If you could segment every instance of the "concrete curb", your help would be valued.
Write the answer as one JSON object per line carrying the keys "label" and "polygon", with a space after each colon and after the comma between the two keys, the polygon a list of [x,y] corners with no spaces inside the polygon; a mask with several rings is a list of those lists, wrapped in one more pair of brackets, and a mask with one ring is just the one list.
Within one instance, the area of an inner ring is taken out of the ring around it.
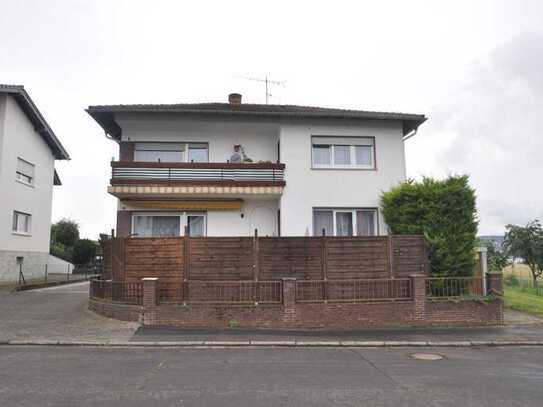
{"label": "concrete curb", "polygon": [[259,340],[247,341],[164,341],[157,342],[147,341],[74,341],[52,340],[9,340],[0,342],[0,346],[41,346],[106,347],[175,347],[184,348],[188,347],[197,348],[250,347],[256,348],[261,347],[362,347],[366,348],[389,347],[443,347],[522,346],[543,346],[543,341],[351,341],[309,341],[305,340],[281,341],[263,341]]}

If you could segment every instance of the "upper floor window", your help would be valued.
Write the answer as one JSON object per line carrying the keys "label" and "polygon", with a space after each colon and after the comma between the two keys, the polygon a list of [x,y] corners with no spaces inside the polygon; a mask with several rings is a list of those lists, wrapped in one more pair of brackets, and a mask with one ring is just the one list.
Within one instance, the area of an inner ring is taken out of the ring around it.
{"label": "upper floor window", "polygon": [[17,211],[13,211],[13,221],[12,230],[14,233],[29,234],[31,233],[31,216],[32,215]]}
{"label": "upper floor window", "polygon": [[135,144],[134,161],[153,162],[208,162],[208,143],[161,143],[143,142]]}
{"label": "upper floor window", "polygon": [[370,137],[334,137],[312,136],[312,164],[313,168],[375,169],[375,145],[374,138]]}
{"label": "upper floor window", "polygon": [[16,179],[17,180],[28,185],[34,185],[35,175],[35,165],[21,158],[17,158]]}

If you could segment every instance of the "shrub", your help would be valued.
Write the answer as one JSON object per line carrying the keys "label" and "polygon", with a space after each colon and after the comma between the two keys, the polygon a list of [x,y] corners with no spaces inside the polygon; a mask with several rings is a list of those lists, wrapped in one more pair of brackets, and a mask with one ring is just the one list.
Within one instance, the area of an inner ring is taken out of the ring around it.
{"label": "shrub", "polygon": [[55,243],[50,245],[50,254],[57,257],[69,262],[72,262],[72,254],[73,248],[71,247],[66,246],[60,243]]}
{"label": "shrub", "polygon": [[468,276],[472,274],[475,266],[474,248],[476,244],[477,225],[476,214],[476,202],[475,191],[469,185],[469,176],[451,176],[444,180],[437,180],[425,177],[421,183],[409,180],[382,194],[381,201],[383,215],[392,233],[397,234],[423,234],[430,245],[429,261],[431,273],[446,276]]}

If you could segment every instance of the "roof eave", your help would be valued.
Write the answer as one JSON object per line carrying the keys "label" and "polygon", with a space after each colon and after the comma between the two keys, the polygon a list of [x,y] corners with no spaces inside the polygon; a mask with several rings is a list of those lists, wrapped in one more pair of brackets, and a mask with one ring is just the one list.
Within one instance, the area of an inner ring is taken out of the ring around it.
{"label": "roof eave", "polygon": [[35,130],[47,144],[51,150],[56,160],[69,160],[70,158],[69,154],[60,142],[51,128],[22,85],[14,85],[12,86],[0,86],[0,93],[5,93],[12,96],[33,125]]}
{"label": "roof eave", "polygon": [[250,117],[282,118],[305,119],[354,120],[378,120],[401,121],[403,134],[404,136],[417,129],[423,123],[427,120],[427,116],[415,114],[385,113],[380,113],[354,114],[349,112],[339,113],[315,112],[279,112],[243,111],[216,109],[179,109],[155,108],[151,109],[147,108],[111,108],[109,109],[105,106],[90,106],[86,111],[104,130],[108,134],[116,140],[120,140],[122,130],[115,120],[115,113],[173,113],[191,115],[216,115]]}

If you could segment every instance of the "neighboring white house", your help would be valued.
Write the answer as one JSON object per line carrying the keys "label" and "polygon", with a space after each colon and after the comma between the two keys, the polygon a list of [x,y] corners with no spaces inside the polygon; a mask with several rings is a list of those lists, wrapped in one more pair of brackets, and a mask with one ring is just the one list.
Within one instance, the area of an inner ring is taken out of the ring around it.
{"label": "neighboring white house", "polygon": [[380,194],[406,179],[404,148],[404,138],[411,136],[426,119],[425,115],[374,112],[285,105],[241,104],[241,94],[230,94],[228,103],[90,106],[87,111],[120,146],[119,161],[112,162],[112,177],[108,192],[118,198],[117,235],[156,236],[183,235],[185,228],[194,236],[251,236],[256,228],[260,236],[296,236],[325,235],[384,235],[388,231],[379,209]]}
{"label": "neighboring white house", "polygon": [[60,185],[60,181],[54,167],[55,159],[69,159],[68,154],[31,99],[23,86],[9,85],[0,85],[0,283],[14,281],[18,279],[21,264],[25,272],[25,278],[32,278],[34,274],[43,274],[43,268],[49,258],[51,216],[53,185]]}

